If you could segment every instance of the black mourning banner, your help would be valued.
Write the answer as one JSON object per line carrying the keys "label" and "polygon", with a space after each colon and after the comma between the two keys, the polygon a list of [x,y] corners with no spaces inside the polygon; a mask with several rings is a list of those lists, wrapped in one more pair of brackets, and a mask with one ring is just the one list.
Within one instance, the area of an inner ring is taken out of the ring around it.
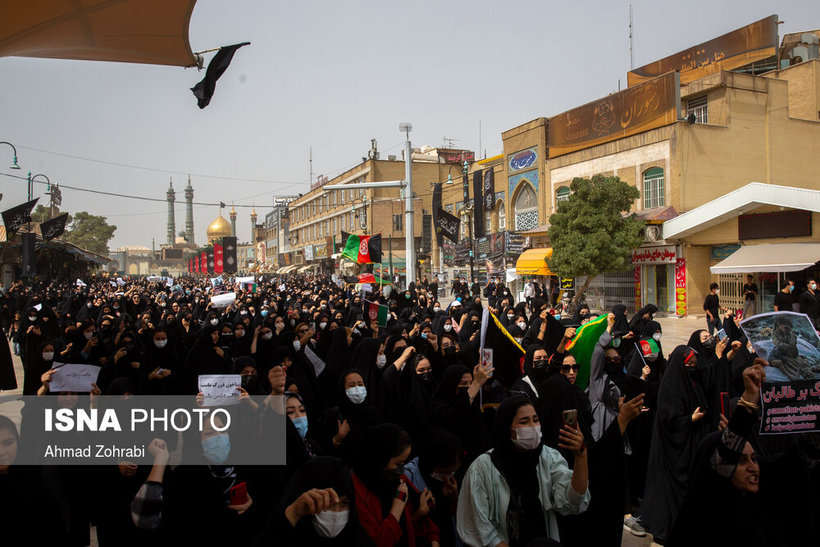
{"label": "black mourning banner", "polygon": [[448,238],[455,243],[457,243],[459,239],[459,232],[460,220],[455,216],[440,208],[435,223],[436,233]]}
{"label": "black mourning banner", "polygon": [[[442,207],[441,203],[442,201],[442,183],[437,183],[434,187],[432,199],[433,226],[438,226],[438,217],[439,211]],[[437,229],[435,230],[437,243],[440,247],[442,244],[442,232]]]}
{"label": "black mourning banner", "polygon": [[207,67],[205,78],[195,85],[191,90],[197,99],[199,108],[202,109],[208,105],[214,93],[216,82],[229,66],[236,50],[241,47],[251,43],[246,41],[245,43],[237,44],[220,48]]}
{"label": "black mourning banner", "polygon": [[43,241],[46,242],[61,236],[65,232],[65,228],[68,217],[68,213],[64,213],[56,217],[40,224],[40,229]]}
{"label": "black mourning banner", "polygon": [[483,171],[483,192],[484,210],[488,211],[492,211],[494,207],[494,168],[490,168]]}
{"label": "black mourning banner", "polygon": [[39,198],[33,200],[14,207],[2,212],[2,217],[6,230],[6,234],[7,240],[10,240],[15,233],[25,224],[30,222],[30,214]]}
{"label": "black mourning banner", "polygon": [[213,248],[209,248],[206,255],[207,257],[207,270],[209,274],[213,274],[215,271],[215,265],[214,250]]}
{"label": "black mourning banner", "polygon": [[26,277],[34,276],[36,274],[35,263],[35,248],[36,234],[32,232],[26,232],[21,234],[22,250],[22,262],[23,276]]}
{"label": "black mourning banner", "polygon": [[237,237],[231,236],[222,238],[223,246],[223,251],[224,273],[237,273]]}
{"label": "black mourning banner", "polygon": [[473,200],[474,220],[474,238],[482,238],[485,234],[483,207],[483,171],[478,171],[473,173],[473,190],[474,196]]}

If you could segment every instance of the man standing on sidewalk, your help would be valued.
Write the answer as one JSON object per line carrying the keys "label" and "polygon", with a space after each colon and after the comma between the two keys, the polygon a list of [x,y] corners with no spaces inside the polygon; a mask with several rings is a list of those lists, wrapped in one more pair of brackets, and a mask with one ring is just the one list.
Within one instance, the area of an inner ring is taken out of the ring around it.
{"label": "man standing on sidewalk", "polygon": [[722,326],[720,319],[720,311],[728,311],[728,309],[721,307],[719,301],[719,285],[713,282],[710,286],[710,294],[706,296],[703,308],[706,312],[707,316],[707,330],[711,336],[715,330],[720,330]]}
{"label": "man standing on sidewalk", "polygon": [[744,295],[743,318],[745,319],[757,314],[757,304],[758,286],[753,281],[753,277],[751,274],[747,276],[747,281],[743,288]]}
{"label": "man standing on sidewalk", "polygon": [[815,327],[816,328],[820,327],[820,300],[818,300],[817,287],[816,279],[811,278],[807,280],[806,291],[800,296],[800,312],[806,314],[810,319]]}

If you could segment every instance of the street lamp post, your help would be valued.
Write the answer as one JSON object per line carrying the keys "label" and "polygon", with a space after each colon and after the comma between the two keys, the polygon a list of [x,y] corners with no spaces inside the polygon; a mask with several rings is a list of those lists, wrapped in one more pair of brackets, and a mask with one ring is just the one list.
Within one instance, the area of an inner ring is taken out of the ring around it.
{"label": "street lamp post", "polygon": [[474,247],[472,235],[472,222],[473,204],[469,197],[469,182],[468,175],[469,165],[465,158],[463,165],[463,206],[467,218],[468,230],[468,236],[470,247],[469,255],[470,273],[470,283],[474,282]]}
{"label": "street lamp post", "polygon": [[6,144],[10,146],[13,150],[13,161],[9,168],[19,170],[20,168],[18,164],[18,162],[16,148],[14,145],[7,141],[0,141],[0,144]]}
{"label": "street lamp post", "polygon": [[406,262],[406,286],[415,281],[415,257],[414,234],[413,207],[412,164],[412,149],[409,134],[412,129],[412,125],[408,123],[400,123],[399,130],[405,133],[406,137],[405,148],[405,183],[404,187],[405,197],[405,230]]}

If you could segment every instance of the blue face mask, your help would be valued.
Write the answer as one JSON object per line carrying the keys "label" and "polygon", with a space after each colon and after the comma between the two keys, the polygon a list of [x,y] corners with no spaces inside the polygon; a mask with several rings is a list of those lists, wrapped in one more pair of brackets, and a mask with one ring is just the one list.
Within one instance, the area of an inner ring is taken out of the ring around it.
{"label": "blue face mask", "polygon": [[306,435],[308,428],[308,418],[305,416],[295,418],[291,421],[298,431],[302,439],[304,439]]}
{"label": "blue face mask", "polygon": [[266,317],[269,313],[269,311],[267,310],[262,310],[261,312],[261,316],[264,317]]}
{"label": "blue face mask", "polygon": [[230,438],[227,433],[221,433],[202,441],[203,454],[206,460],[211,464],[216,465],[220,465],[227,461],[231,449]]}
{"label": "blue face mask", "polygon": [[365,399],[367,394],[367,389],[363,386],[354,386],[356,387],[347,388],[346,393],[350,401],[355,404],[359,404],[363,403]]}
{"label": "blue face mask", "polygon": [[554,317],[556,320],[560,320],[561,318],[561,314],[555,314]]}

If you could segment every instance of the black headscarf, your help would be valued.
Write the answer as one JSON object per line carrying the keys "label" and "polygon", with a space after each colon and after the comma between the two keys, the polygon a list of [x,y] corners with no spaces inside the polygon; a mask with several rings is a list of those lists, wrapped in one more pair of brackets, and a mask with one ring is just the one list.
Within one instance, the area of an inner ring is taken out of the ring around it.
{"label": "black headscarf", "polygon": [[612,307],[612,312],[615,316],[615,321],[611,333],[613,338],[621,336],[629,332],[629,323],[626,317],[627,306],[620,304],[618,304]]}
{"label": "black headscarf", "polygon": [[394,495],[398,486],[398,477],[389,477],[385,475],[384,470],[390,459],[399,455],[407,448],[402,439],[409,441],[407,434],[397,425],[390,423],[384,423],[379,425],[369,427],[364,430],[362,437],[362,446],[366,448],[360,454],[353,464],[353,469],[357,476],[370,491],[377,495],[381,502],[384,514],[388,513]]}

